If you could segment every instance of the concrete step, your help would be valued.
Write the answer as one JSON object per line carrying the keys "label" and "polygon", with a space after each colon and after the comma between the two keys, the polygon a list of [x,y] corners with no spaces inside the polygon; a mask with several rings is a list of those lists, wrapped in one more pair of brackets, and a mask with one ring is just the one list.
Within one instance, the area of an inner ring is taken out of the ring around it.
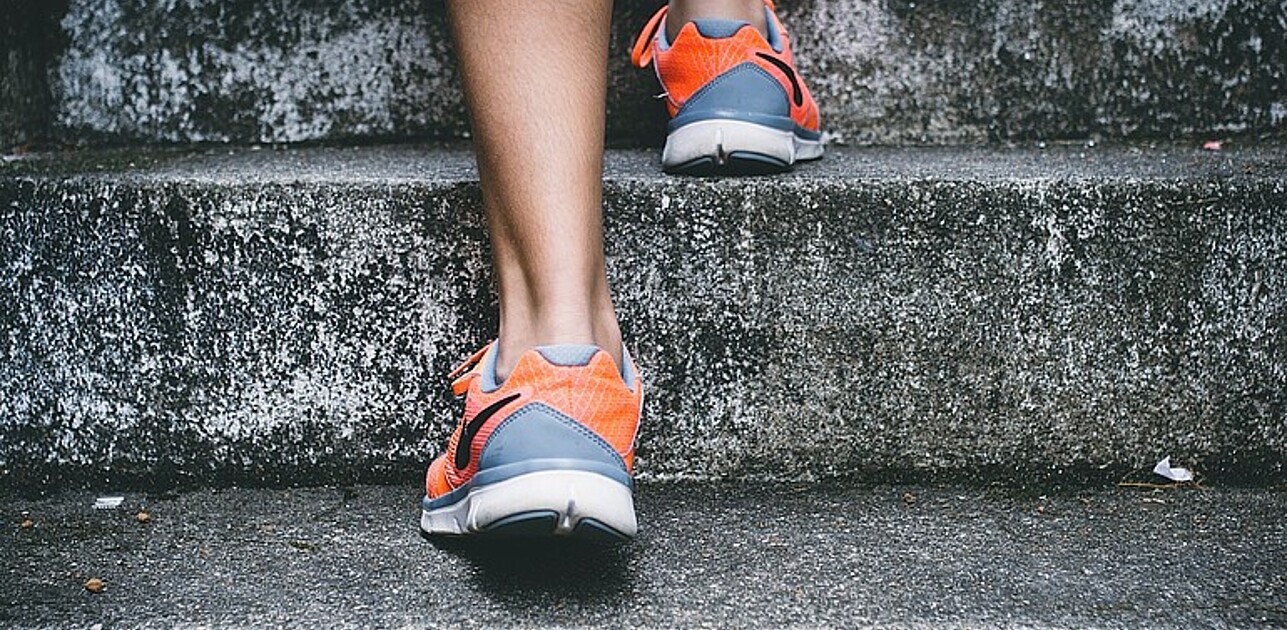
{"label": "concrete step", "polygon": [[[782,3],[781,13],[794,34],[801,69],[819,100],[830,139],[851,143],[936,143],[994,139],[1120,138],[1281,133],[1287,125],[1287,2],[1255,0],[1145,2],[1035,3],[1024,0],[925,2],[858,0],[804,0]],[[459,137],[467,131],[443,3],[417,0],[279,0],[260,2],[130,0],[42,3],[19,0],[0,43],[10,71],[0,74],[0,149],[39,135],[79,142],[288,142],[416,136]],[[653,74],[629,67],[628,48],[658,2],[616,2],[612,40],[609,137],[618,142],[658,144],[664,115]]]}
{"label": "concrete step", "polygon": [[[175,495],[129,494],[119,511],[93,511],[91,493],[70,492],[39,500],[7,499],[0,553],[6,587],[0,595],[0,622],[7,627],[312,627],[619,627],[1126,628],[1242,628],[1287,626],[1287,522],[1282,517],[1285,490],[1089,491],[1074,494],[1028,495],[966,487],[644,484],[639,492],[640,538],[622,550],[428,543],[417,536],[417,488],[407,486],[211,491]],[[104,591],[92,595],[82,586],[93,577],[105,582]],[[149,524],[135,519],[140,508],[149,512]],[[25,511],[31,527],[19,527]]]}
{"label": "concrete step", "polygon": [[[808,478],[841,475],[1110,480],[1170,456],[1210,477],[1264,484],[1285,478],[1287,436],[1287,145],[1273,144],[1215,152],[1151,146],[1058,146],[1024,149],[878,149],[837,151],[784,177],[713,180],[662,176],[653,151],[610,151],[605,186],[609,268],[627,339],[642,368],[648,392],[638,467],[645,478]],[[400,146],[336,149],[72,153],[9,163],[0,176],[0,476],[8,484],[90,482],[313,483],[407,478],[443,445],[458,413],[444,375],[496,332],[495,308],[474,168],[466,148]]]}

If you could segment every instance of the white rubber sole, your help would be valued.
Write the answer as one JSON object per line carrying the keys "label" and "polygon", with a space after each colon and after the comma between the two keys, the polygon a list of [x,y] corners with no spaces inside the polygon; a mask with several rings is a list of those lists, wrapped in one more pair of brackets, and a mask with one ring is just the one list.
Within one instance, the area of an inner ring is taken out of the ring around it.
{"label": "white rubber sole", "polygon": [[713,119],[686,124],[668,135],[662,154],[663,167],[667,169],[682,169],[689,165],[712,163],[717,167],[727,164],[731,158],[740,155],[764,158],[778,163],[785,168],[798,161],[821,158],[823,151],[822,141],[802,139],[792,132],[745,121],[726,119]]}
{"label": "white rubber sole", "polygon": [[420,528],[428,535],[462,535],[498,531],[505,525],[517,522],[537,523],[538,531],[524,530],[528,535],[579,536],[589,528],[599,532],[606,528],[619,537],[632,538],[638,529],[631,488],[597,473],[574,470],[549,470],[528,473],[473,489],[457,503],[432,510],[422,510]]}

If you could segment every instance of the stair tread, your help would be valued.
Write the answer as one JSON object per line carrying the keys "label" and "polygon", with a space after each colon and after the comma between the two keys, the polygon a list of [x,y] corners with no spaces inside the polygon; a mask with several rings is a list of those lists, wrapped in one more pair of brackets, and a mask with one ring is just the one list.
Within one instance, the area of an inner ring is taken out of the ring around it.
{"label": "stair tread", "polygon": [[[1183,144],[1053,144],[1042,146],[831,147],[821,161],[799,164],[793,172],[768,178],[708,179],[666,176],[660,172],[655,149],[611,149],[605,155],[606,180],[647,180],[681,182],[697,185],[764,181],[785,184],[831,180],[893,179],[998,181],[1096,178],[1110,180],[1227,177],[1270,179],[1287,175],[1287,141],[1261,141],[1211,152]],[[94,150],[35,155],[0,166],[0,177],[58,177],[83,176],[92,178],[241,184],[301,182],[328,183],[456,183],[478,179],[471,152],[465,145],[385,145],[352,147],[152,149]]]}
{"label": "stair tread", "polygon": [[[1239,627],[1287,624],[1287,575],[1281,570],[1287,543],[1282,490],[1101,488],[1072,493],[1016,494],[1000,488],[861,485],[643,484],[638,493],[640,537],[624,549],[600,550],[538,545],[510,547],[425,542],[416,534],[417,489],[410,482],[393,486],[275,490],[237,489],[161,495],[129,491],[120,510],[92,511],[95,493],[75,490],[36,500],[6,497],[10,515],[28,513],[35,527],[0,530],[0,569],[6,577],[6,604],[0,618],[17,627],[175,625],[262,627],[325,625],[333,628],[473,626],[502,627],[749,627],[1006,628]],[[93,576],[106,582],[105,592],[90,596],[81,585]],[[140,525],[134,516],[142,505],[151,521]]]}

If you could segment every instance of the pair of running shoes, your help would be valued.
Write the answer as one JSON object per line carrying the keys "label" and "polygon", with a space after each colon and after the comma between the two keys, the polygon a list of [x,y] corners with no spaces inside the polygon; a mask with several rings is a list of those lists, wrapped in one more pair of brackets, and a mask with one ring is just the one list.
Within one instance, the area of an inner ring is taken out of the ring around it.
{"label": "pair of running shoes", "polygon": [[[523,537],[567,537],[589,541],[615,542],[631,539],[638,529],[633,500],[632,463],[643,400],[642,383],[628,352],[619,366],[608,353],[593,345],[556,345],[533,348],[521,355],[509,376],[500,382],[496,373],[497,346],[493,341],[451,372],[453,393],[465,398],[465,411],[444,452],[428,466],[420,527],[426,535],[483,535]],[[769,173],[789,169],[795,162],[822,157],[818,108],[795,68],[789,37],[775,14],[772,0],[765,0],[767,35],[743,21],[714,19],[686,22],[671,42],[666,35],[667,8],[660,9],[645,26],[632,50],[632,60],[640,69],[652,65],[665,92],[670,120],[661,162],[668,172],[700,175]]]}

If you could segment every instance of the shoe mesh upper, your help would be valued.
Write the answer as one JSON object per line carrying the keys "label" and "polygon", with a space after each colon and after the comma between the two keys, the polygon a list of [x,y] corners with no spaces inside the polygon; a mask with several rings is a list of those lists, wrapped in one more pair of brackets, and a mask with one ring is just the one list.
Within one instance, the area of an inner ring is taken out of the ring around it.
{"label": "shoe mesh upper", "polygon": [[[483,391],[481,373],[488,360],[482,360],[463,378],[468,379],[464,417],[450,438],[447,451],[433,462],[428,471],[426,483],[428,494],[433,499],[464,483],[476,473],[483,449],[492,432],[511,414],[531,402],[539,401],[577,421],[596,433],[615,449],[630,468],[632,464],[634,443],[642,404],[642,386],[636,375],[633,388],[627,387],[613,358],[601,350],[594,354],[585,365],[556,365],[545,358],[539,351],[531,350],[522,355],[508,378],[494,391]],[[455,468],[455,453],[465,426],[481,411],[497,401],[517,393],[519,397],[506,405],[485,422],[472,440],[469,463],[462,471]],[[496,352],[494,345],[488,352]]]}

